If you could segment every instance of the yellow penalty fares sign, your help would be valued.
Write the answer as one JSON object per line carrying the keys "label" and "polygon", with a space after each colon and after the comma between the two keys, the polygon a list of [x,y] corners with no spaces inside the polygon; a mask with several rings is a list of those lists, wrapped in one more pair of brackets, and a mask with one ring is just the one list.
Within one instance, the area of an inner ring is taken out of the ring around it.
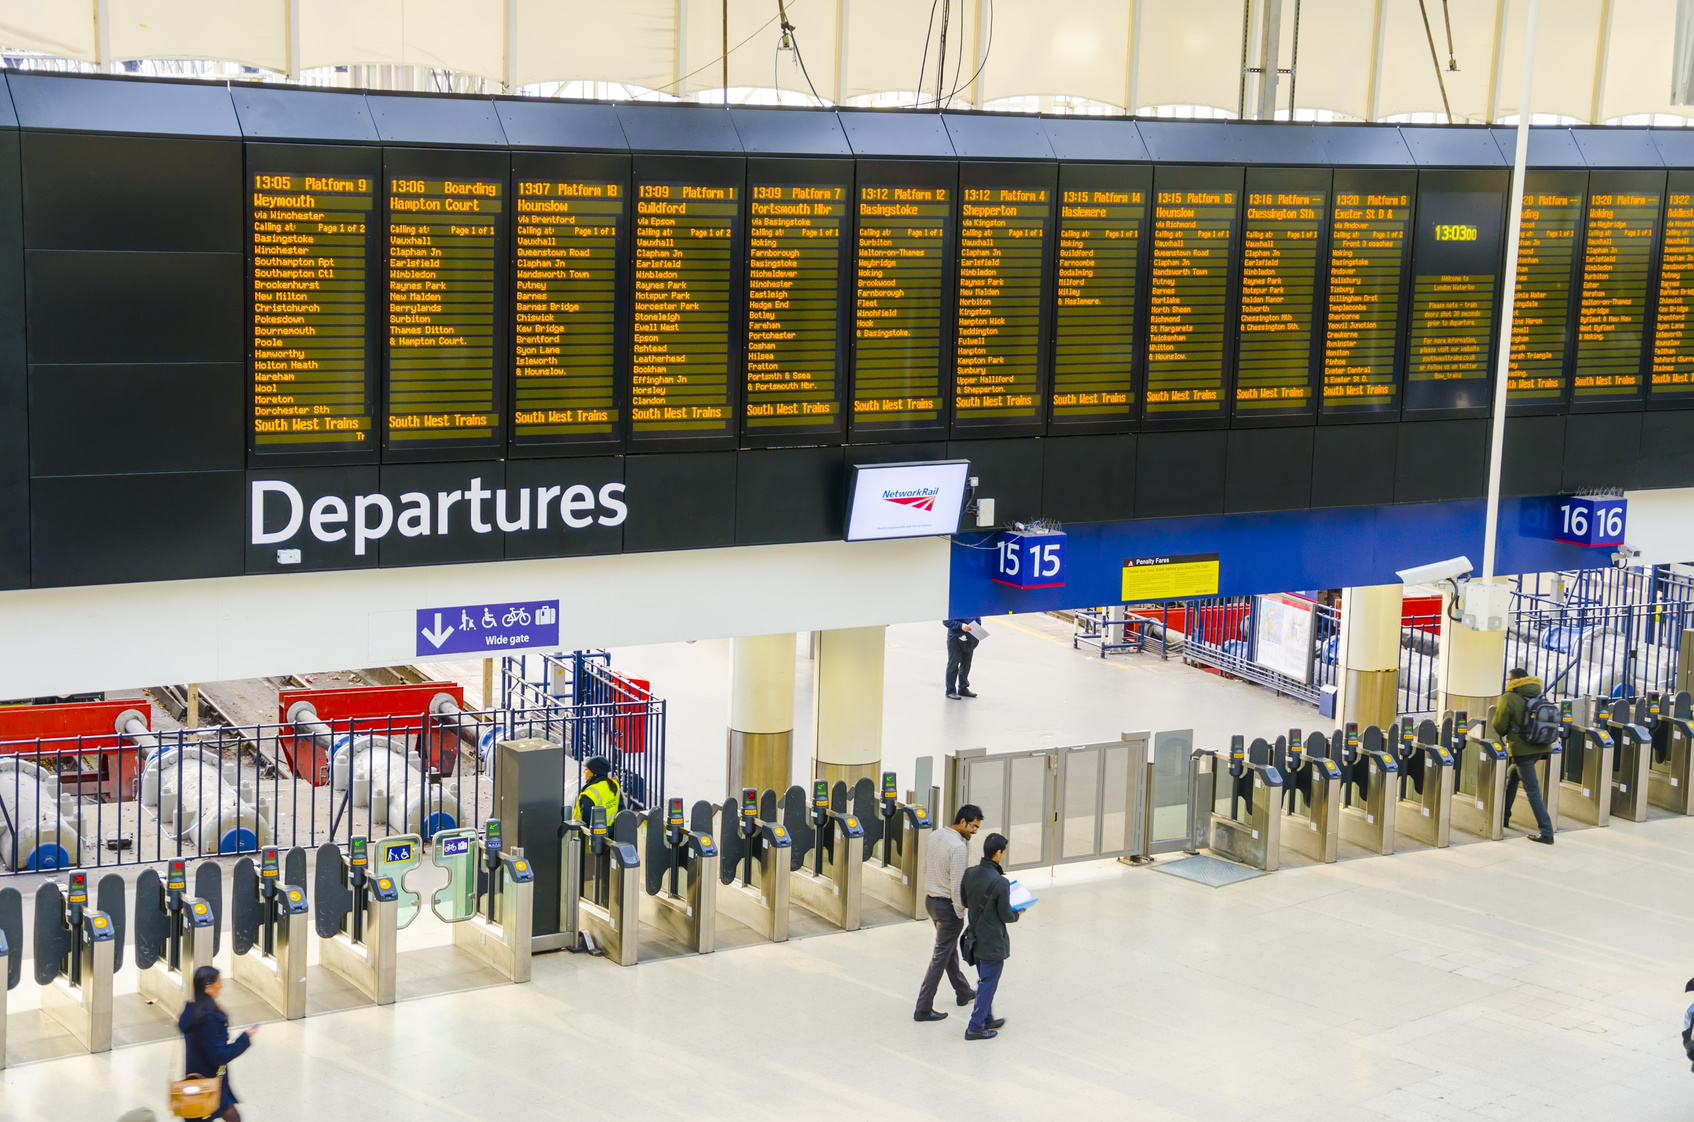
{"label": "yellow penalty fares sign", "polygon": [[1218,594],[1219,587],[1219,555],[1215,553],[1151,556],[1124,560],[1122,575],[1122,601],[1136,602]]}

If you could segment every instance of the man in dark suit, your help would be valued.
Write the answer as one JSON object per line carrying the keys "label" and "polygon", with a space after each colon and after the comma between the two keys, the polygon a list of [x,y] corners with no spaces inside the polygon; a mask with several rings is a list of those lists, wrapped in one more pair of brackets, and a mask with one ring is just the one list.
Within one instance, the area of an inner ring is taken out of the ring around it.
{"label": "man in dark suit", "polygon": [[969,676],[974,650],[981,640],[974,629],[981,626],[980,617],[945,619],[943,623],[947,630],[948,662],[946,672],[946,695],[949,699],[972,698],[978,696],[969,689]]}
{"label": "man in dark suit", "polygon": [[978,973],[976,1000],[965,1035],[967,1041],[993,1039],[1006,1021],[993,1016],[992,1007],[1004,964],[1010,953],[1007,924],[1018,922],[1019,914],[1010,905],[1010,882],[1004,875],[1002,866],[1009,840],[999,833],[992,833],[983,842],[983,860],[965,873],[961,887],[968,914],[967,928]]}

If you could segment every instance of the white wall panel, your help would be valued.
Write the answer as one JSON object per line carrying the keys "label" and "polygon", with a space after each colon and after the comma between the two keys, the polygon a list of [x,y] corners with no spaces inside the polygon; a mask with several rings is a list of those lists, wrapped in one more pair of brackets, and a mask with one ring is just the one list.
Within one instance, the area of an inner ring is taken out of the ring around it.
{"label": "white wall panel", "polygon": [[[1130,0],[1080,0],[1058,5],[1042,0],[994,0],[992,49],[983,76],[982,101],[1031,94],[1081,96],[1121,107],[1125,97],[1130,15]],[[967,61],[966,76],[974,69]]]}
{"label": "white wall panel", "polygon": [[31,696],[415,661],[412,630],[416,609],[511,600],[560,599],[562,648],[641,644],[941,619],[947,614],[950,545],[944,538],[903,541],[790,545],[333,573],[311,573],[0,593],[0,696]]}
{"label": "white wall panel", "polygon": [[[1602,0],[1540,0],[1532,96],[1532,112],[1561,114],[1588,121],[1590,116],[1601,23]],[[1516,115],[1521,94],[1523,49],[1528,6],[1525,0],[1515,0],[1509,8],[1504,40],[1499,114]],[[1663,82],[1668,89],[1669,63],[1662,68]],[[1674,22],[1665,25],[1663,35],[1670,37]],[[1635,1],[1615,0],[1614,9]]]}
{"label": "white wall panel", "polygon": [[499,81],[503,74],[505,0],[404,0],[404,63],[466,72]]}
{"label": "white wall panel", "polygon": [[1677,0],[1625,0],[1614,4],[1613,21],[1602,111],[1603,119],[1635,114],[1662,112],[1685,116],[1694,115],[1694,108],[1669,104]]}
{"label": "white wall panel", "polygon": [[0,0],[0,46],[14,49],[36,51],[53,56],[94,62],[96,46],[93,3],[62,3],[39,0]]}
{"label": "white wall panel", "polygon": [[108,0],[110,50],[114,59],[211,59],[237,62],[279,72],[287,70],[287,15],[284,0]]}
{"label": "white wall panel", "polygon": [[1141,105],[1189,104],[1214,106],[1234,112],[1238,104],[1242,18],[1242,6],[1239,0],[1142,0],[1137,99]]}
{"label": "white wall panel", "polygon": [[586,0],[519,0],[515,87],[541,82],[582,80],[623,82],[649,89],[668,89],[674,79],[676,0],[619,0],[609,3]]}
{"label": "white wall panel", "polygon": [[[1441,83],[1445,84],[1454,122],[1484,123],[1486,119],[1497,8],[1488,0],[1471,0],[1450,5],[1454,41],[1453,56],[1460,70],[1448,70],[1449,55],[1440,2],[1429,3],[1430,27],[1427,33],[1416,0],[1388,0],[1379,117],[1405,113],[1442,111]],[[1542,0],[1542,27],[1549,23],[1549,9],[1562,0]],[[1435,61],[1431,58],[1429,32],[1433,32],[1441,76],[1438,84]],[[1362,43],[1368,61],[1370,32],[1367,26]],[[1594,50],[1589,47],[1589,68],[1591,73]]]}
{"label": "white wall panel", "polygon": [[[896,90],[909,91],[915,88],[923,61],[926,28],[930,25],[932,5],[916,0],[852,0],[848,39],[848,71],[842,97]],[[956,1],[948,32],[948,75],[952,74],[959,58],[958,47],[962,45],[964,60],[970,60],[974,46],[975,3]],[[925,69],[924,86],[932,97],[936,75],[935,54],[938,46],[932,38],[929,49],[930,65]],[[967,78],[974,68],[972,64],[961,77]]]}
{"label": "white wall panel", "polygon": [[[1367,0],[1303,0],[1301,15],[1296,93],[1298,107],[1326,109],[1360,119],[1365,118],[1369,93],[1370,47],[1374,22],[1374,5]],[[1279,105],[1287,105],[1286,87],[1279,87]]]}
{"label": "white wall panel", "polygon": [[301,69],[348,64],[396,64],[402,62],[404,53],[403,0],[296,0],[299,14]]}

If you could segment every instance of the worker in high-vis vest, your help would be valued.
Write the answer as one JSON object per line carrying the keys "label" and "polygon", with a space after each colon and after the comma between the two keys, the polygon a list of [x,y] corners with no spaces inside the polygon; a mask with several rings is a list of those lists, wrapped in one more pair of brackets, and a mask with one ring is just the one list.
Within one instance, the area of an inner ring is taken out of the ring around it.
{"label": "worker in high-vis vest", "polygon": [[590,818],[593,807],[599,806],[605,809],[608,828],[617,817],[620,807],[620,790],[618,782],[610,776],[611,766],[609,761],[602,757],[592,757],[585,763],[588,780],[579,797],[578,810],[581,821],[587,822]]}

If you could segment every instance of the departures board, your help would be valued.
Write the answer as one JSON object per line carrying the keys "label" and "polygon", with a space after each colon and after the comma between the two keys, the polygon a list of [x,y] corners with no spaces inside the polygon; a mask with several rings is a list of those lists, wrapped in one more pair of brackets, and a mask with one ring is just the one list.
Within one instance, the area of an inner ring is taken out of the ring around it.
{"label": "departures board", "polygon": [[1101,158],[937,158],[934,152],[787,157],[780,148],[670,152],[253,142],[245,143],[250,462],[342,464],[829,444],[1486,416],[1492,407],[1502,330],[1510,330],[1509,403],[1514,415],[1694,405],[1694,168],[1532,168],[1522,213],[1513,323],[1501,324],[1510,173],[1503,158],[1492,167],[1204,164]]}

